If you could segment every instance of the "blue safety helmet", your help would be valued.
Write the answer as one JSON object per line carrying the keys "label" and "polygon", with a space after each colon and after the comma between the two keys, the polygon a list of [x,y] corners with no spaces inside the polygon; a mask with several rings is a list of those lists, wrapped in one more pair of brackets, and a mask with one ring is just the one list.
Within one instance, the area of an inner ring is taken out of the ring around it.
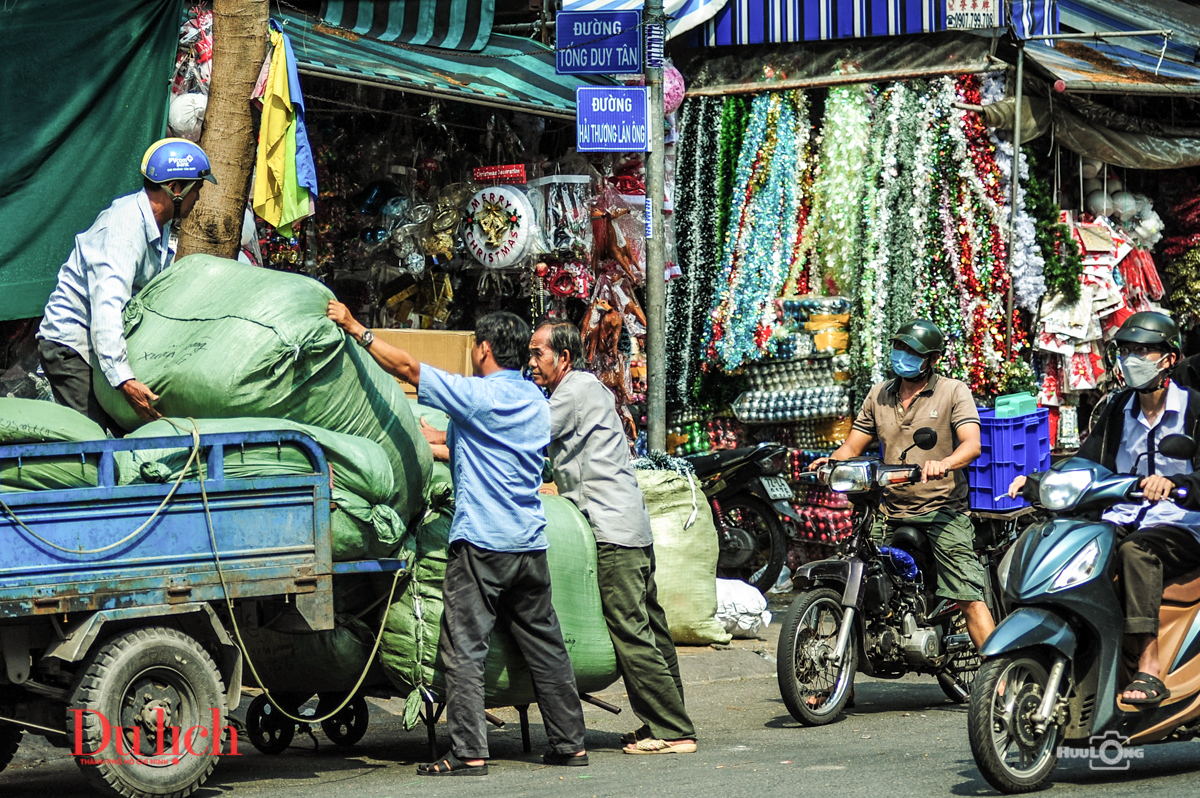
{"label": "blue safety helmet", "polygon": [[[166,138],[153,143],[143,155],[140,170],[145,179],[158,185],[170,194],[174,207],[173,222],[180,217],[183,200],[197,185],[202,179],[217,184],[207,156],[201,148],[191,141],[181,138]],[[178,193],[171,191],[167,184],[174,181],[181,181],[185,184]]]}
{"label": "blue safety helmet", "polygon": [[141,161],[141,173],[148,180],[159,185],[178,180],[191,182],[203,179],[216,184],[217,180],[212,174],[209,159],[202,149],[192,142],[182,138],[166,138],[156,142],[147,149]]}

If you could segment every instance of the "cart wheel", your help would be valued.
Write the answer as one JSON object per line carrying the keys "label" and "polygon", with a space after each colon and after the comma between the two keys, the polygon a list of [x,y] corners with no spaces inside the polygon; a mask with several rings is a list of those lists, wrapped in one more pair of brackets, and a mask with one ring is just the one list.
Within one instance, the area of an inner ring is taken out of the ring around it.
{"label": "cart wheel", "polygon": [[252,745],[263,754],[274,755],[281,753],[291,744],[296,730],[295,722],[285,717],[269,700],[265,694],[260,694],[251,703],[247,711],[247,732]]}
{"label": "cart wheel", "polygon": [[73,742],[80,753],[75,758],[86,778],[104,794],[135,798],[181,798],[195,792],[207,779],[219,757],[221,741],[212,739],[213,729],[225,729],[226,692],[214,661],[195,639],[173,628],[154,627],[128,630],[95,649],[79,673],[67,710],[67,729],[73,730],[79,722],[82,731]]}
{"label": "cart wheel", "polygon": [[11,761],[18,749],[22,739],[23,731],[20,727],[4,725],[0,727],[0,771],[6,768]]}
{"label": "cart wheel", "polygon": [[369,721],[369,711],[368,704],[362,696],[355,696],[346,706],[333,717],[326,720],[321,723],[322,730],[331,741],[340,746],[351,746],[360,741],[366,733]]}

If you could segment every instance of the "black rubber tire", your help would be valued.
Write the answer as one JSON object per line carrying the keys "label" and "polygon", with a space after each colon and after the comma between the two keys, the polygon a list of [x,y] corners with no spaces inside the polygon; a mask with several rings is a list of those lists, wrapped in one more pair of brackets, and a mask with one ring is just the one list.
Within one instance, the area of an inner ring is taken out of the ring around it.
{"label": "black rubber tire", "polygon": [[[845,610],[841,603],[842,595],[830,589],[816,589],[799,595],[785,616],[777,650],[777,678],[782,698],[793,718],[807,726],[826,725],[841,716],[851,694],[858,660],[857,635],[852,635],[847,648],[847,655],[837,668],[835,675],[821,679],[814,676],[817,671],[829,669],[828,665],[813,660],[832,649],[836,641]],[[819,638],[812,640],[813,615],[821,613],[819,621]],[[823,696],[825,700],[814,706],[813,698]]]}
{"label": "black rubber tire", "polygon": [[[226,695],[220,674],[211,656],[195,639],[173,628],[150,627],[124,631],[94,650],[79,673],[68,708],[67,727],[73,736],[77,714],[71,710],[90,710],[82,714],[82,732],[74,750],[85,752],[75,758],[86,778],[104,794],[133,798],[182,798],[195,792],[210,775],[220,755],[220,740],[214,747],[210,734],[190,736],[195,754],[188,751],[183,736],[194,726],[212,730],[215,715],[221,729],[225,729]],[[158,756],[154,725],[147,719],[156,717],[155,704],[169,710],[163,726],[178,726],[180,735],[179,754],[172,753],[170,733],[164,734],[164,756]],[[116,725],[127,730],[137,725],[140,738],[137,756],[131,750],[132,732],[116,733]],[[102,749],[105,721],[113,731]],[[123,740],[122,751],[117,751],[117,738]]]}
{"label": "black rubber tire", "polygon": [[23,729],[8,724],[0,726],[0,771],[4,770],[11,762],[19,747],[23,736]]}
{"label": "black rubber tire", "polygon": [[267,755],[276,755],[282,753],[292,742],[296,728],[295,722],[283,716],[263,693],[254,698],[247,710],[246,723],[248,737],[252,745],[260,752]]}
{"label": "black rubber tire", "polygon": [[[334,716],[322,722],[321,727],[327,738],[339,746],[352,746],[361,740],[366,733],[369,723],[369,708],[365,698],[357,695],[350,703]],[[318,714],[325,714],[318,708]],[[336,706],[340,700],[330,706]]]}
{"label": "black rubber tire", "polygon": [[[938,682],[946,696],[956,704],[965,704],[969,702],[969,693],[978,674],[978,670],[981,662],[973,642],[969,649],[955,655],[945,669],[947,678],[953,679],[966,694],[952,688],[953,682],[949,683],[939,677]],[[947,634],[967,634],[967,628],[965,615],[958,612]]]}
{"label": "black rubber tire", "polygon": [[[787,541],[783,525],[773,507],[766,502],[748,493],[738,493],[720,502],[722,512],[727,524],[741,528],[743,513],[755,516],[760,522],[752,532],[756,538],[755,554],[748,563],[736,568],[722,568],[718,565],[717,578],[738,579],[753,584],[764,593],[776,583],[786,560]],[[765,570],[756,580],[752,580],[753,575],[765,566]]]}
{"label": "black rubber tire", "polygon": [[[1041,657],[1028,651],[1019,651],[983,661],[974,684],[968,707],[968,736],[976,764],[986,781],[1002,793],[1013,794],[1035,791],[1045,786],[1057,764],[1058,729],[1052,726],[1039,736],[1034,735],[1028,725],[1028,714],[1040,698],[1049,674]],[[1031,760],[1027,767],[1012,767],[997,749],[1010,750],[1005,740],[1012,740],[1012,746],[1020,757]],[[1011,727],[1015,718],[1019,732],[1015,737],[1005,726]],[[1030,742],[1036,740],[1036,746],[1023,744],[1022,738]],[[1005,686],[1003,695],[998,692],[1000,683]]]}

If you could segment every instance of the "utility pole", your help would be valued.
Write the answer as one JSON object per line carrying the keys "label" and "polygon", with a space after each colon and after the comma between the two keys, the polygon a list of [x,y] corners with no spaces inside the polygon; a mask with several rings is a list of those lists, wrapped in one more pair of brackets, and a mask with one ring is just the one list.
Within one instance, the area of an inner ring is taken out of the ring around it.
{"label": "utility pole", "polygon": [[666,33],[662,0],[645,0],[643,19],[645,23],[645,49],[644,74],[649,93],[650,150],[647,165],[647,246],[646,254],[647,322],[647,442],[649,450],[666,450],[666,376],[665,317],[666,288],[665,281],[665,232],[663,222],[663,207],[665,187],[663,65],[662,51]]}

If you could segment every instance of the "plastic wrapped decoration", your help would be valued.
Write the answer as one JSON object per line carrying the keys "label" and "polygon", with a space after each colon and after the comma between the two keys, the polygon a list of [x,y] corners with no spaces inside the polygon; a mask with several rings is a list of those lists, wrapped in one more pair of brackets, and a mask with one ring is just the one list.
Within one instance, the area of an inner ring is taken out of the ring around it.
{"label": "plastic wrapped decoration", "polygon": [[189,12],[189,19],[181,26],[179,45],[171,91],[173,95],[196,93],[207,95],[211,78],[213,39],[212,32],[213,12],[194,9]]}
{"label": "plastic wrapped decoration", "polygon": [[184,138],[195,143],[200,141],[207,104],[207,95],[200,93],[179,94],[171,100],[168,115],[169,132],[177,137]]}
{"label": "plastic wrapped decoration", "polygon": [[641,214],[634,211],[613,186],[606,184],[595,199],[591,209],[592,229],[592,240],[591,263],[593,272],[598,278],[606,267],[629,279],[636,285],[644,281],[645,273],[645,249],[644,226]]}
{"label": "plastic wrapped decoration", "polygon": [[663,72],[663,91],[664,113],[668,115],[672,114],[679,108],[683,101],[685,92],[685,84],[683,76],[674,65],[669,65]]}

